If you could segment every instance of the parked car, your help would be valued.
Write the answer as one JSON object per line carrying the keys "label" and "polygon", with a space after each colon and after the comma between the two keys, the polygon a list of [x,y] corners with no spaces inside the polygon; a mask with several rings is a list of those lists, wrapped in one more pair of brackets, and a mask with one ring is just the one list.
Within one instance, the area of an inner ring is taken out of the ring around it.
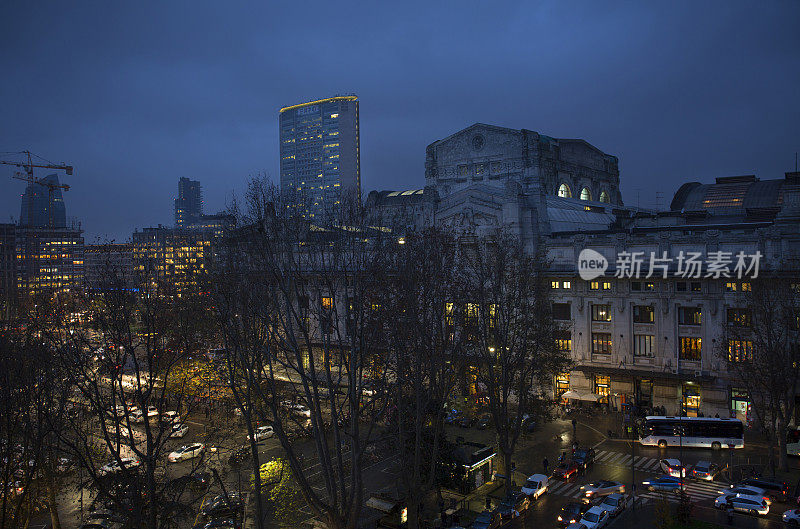
{"label": "parked car", "polygon": [[627,498],[621,494],[615,493],[607,496],[599,503],[596,505],[608,512],[611,517],[615,517],[624,510],[627,504]]}
{"label": "parked car", "polygon": [[643,485],[647,490],[651,491],[674,492],[679,493],[681,489],[681,484],[680,479],[670,476],[661,476],[659,477],[643,481]]}
{"label": "parked car", "polygon": [[599,529],[606,526],[610,520],[610,514],[598,506],[593,506],[585,513],[580,521],[583,524],[589,529]]}
{"label": "parked car", "polygon": [[562,507],[557,517],[559,525],[565,526],[579,522],[583,515],[591,506],[588,504],[580,502],[570,502]]}
{"label": "parked car", "polygon": [[575,461],[582,470],[586,470],[593,465],[595,458],[595,450],[591,448],[577,448],[573,453],[573,461]]}
{"label": "parked car", "polygon": [[602,480],[596,482],[587,484],[580,487],[581,494],[584,498],[589,499],[597,497],[604,496],[615,493],[625,493],[625,485],[619,482],[607,480]]}
{"label": "parked car", "polygon": [[274,434],[273,426],[267,425],[265,426],[261,426],[256,428],[253,434],[253,438],[254,442],[258,442],[264,439],[271,438]]}
{"label": "parked car", "polygon": [[766,515],[769,511],[769,506],[763,498],[756,496],[751,496],[739,494],[735,496],[720,496],[715,501],[715,507],[722,509],[726,509],[732,507],[734,511],[757,515]]}
{"label": "parked car", "polygon": [[800,509],[791,509],[784,512],[782,516],[782,519],[785,524],[792,526],[800,526]]}
{"label": "parked car", "polygon": [[471,529],[498,529],[502,523],[502,518],[498,511],[485,510],[479,514],[473,522]]}
{"label": "parked car", "polygon": [[152,405],[147,407],[147,417],[149,418],[154,417],[159,415],[159,413],[157,407]]}
{"label": "parked car", "polygon": [[243,503],[238,493],[231,492],[226,495],[221,493],[203,506],[202,512],[204,516],[209,517],[216,518],[233,514],[237,514],[243,510]]}
{"label": "parked car", "polygon": [[206,446],[201,443],[194,443],[183,446],[172,452],[168,456],[169,462],[173,463],[202,456]]}
{"label": "parked car", "polygon": [[666,475],[674,477],[686,477],[686,469],[682,465],[680,461],[676,459],[660,459],[660,466],[662,470]]}
{"label": "parked car", "polygon": [[120,461],[112,461],[103,466],[98,469],[98,475],[103,476],[115,473],[123,469],[128,470],[137,468],[142,464],[138,459],[131,457],[121,458]]}
{"label": "parked car", "polygon": [[168,411],[160,415],[161,421],[166,424],[173,424],[181,421],[180,414],[176,411]]}
{"label": "parked car", "polygon": [[476,424],[476,428],[479,430],[484,430],[488,428],[491,424],[491,416],[487,414],[485,414],[479,418]]}
{"label": "parked car", "polygon": [[692,467],[691,477],[697,480],[712,481],[718,476],[722,469],[719,465],[706,461],[700,461]]}
{"label": "parked car", "polygon": [[543,474],[532,474],[526,481],[521,488],[521,492],[533,499],[536,499],[547,492],[549,485],[549,478]]}
{"label": "parked car", "polygon": [[134,423],[143,423],[145,419],[145,415],[139,410],[137,408],[137,410],[130,412],[129,417],[131,422]]}
{"label": "parked car", "polygon": [[748,478],[739,482],[739,485],[746,485],[758,487],[764,489],[773,501],[785,502],[789,496],[789,486],[784,482],[772,481],[762,478]]}
{"label": "parked car", "polygon": [[179,423],[180,424],[174,424],[170,433],[169,438],[183,438],[188,431],[188,425]]}
{"label": "parked car", "polygon": [[565,461],[558,464],[553,470],[553,476],[563,479],[566,481],[578,476],[579,470],[579,466],[573,461]]}
{"label": "parked car", "polygon": [[506,520],[517,517],[527,509],[530,504],[528,496],[520,491],[511,491],[499,505],[496,510],[500,513],[502,520]]}
{"label": "parked car", "polygon": [[297,416],[305,417],[310,418],[311,412],[310,408],[305,405],[300,403],[295,403],[290,409],[291,413]]}

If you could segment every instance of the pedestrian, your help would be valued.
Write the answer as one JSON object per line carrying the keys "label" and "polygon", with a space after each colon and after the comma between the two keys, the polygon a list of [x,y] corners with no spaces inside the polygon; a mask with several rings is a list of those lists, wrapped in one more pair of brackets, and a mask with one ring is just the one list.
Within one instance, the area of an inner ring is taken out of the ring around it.
{"label": "pedestrian", "polygon": [[542,464],[543,466],[545,476],[548,472],[548,469],[549,463],[547,458],[546,457],[543,460]]}
{"label": "pedestrian", "polygon": [[564,451],[562,451],[562,453],[560,457],[559,458],[559,463],[563,463],[566,459],[566,452]]}
{"label": "pedestrian", "polygon": [[720,418],[720,417],[719,413],[715,413],[715,418]]}

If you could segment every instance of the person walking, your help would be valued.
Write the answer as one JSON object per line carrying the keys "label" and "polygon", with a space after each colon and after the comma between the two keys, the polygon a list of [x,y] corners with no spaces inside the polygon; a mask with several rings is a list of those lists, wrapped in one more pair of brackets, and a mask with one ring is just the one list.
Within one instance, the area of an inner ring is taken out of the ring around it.
{"label": "person walking", "polygon": [[544,473],[546,476],[548,473],[548,469],[549,463],[547,457],[545,457],[542,462]]}

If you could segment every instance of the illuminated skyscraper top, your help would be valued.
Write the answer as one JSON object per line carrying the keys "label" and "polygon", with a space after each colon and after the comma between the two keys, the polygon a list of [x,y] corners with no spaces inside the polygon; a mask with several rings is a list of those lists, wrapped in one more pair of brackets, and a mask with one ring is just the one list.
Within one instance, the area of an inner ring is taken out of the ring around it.
{"label": "illuminated skyscraper top", "polygon": [[298,215],[320,222],[335,220],[343,200],[360,200],[360,166],[359,103],[356,95],[334,97],[281,108],[279,115],[280,158],[280,180],[281,192],[287,208],[291,209]]}

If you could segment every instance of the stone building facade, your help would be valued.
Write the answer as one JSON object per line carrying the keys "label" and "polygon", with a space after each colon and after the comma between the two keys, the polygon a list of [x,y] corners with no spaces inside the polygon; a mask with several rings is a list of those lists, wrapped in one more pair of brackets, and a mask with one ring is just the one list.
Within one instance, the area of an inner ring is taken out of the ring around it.
{"label": "stone building facade", "polygon": [[[784,178],[761,180],[752,176],[718,178],[714,184],[686,183],[678,189],[668,211],[646,211],[623,205],[617,159],[582,140],[552,138],[535,132],[477,124],[427,146],[425,168],[426,185],[423,192],[373,192],[366,204],[372,216],[390,221],[390,227],[400,233],[430,225],[447,226],[466,237],[491,235],[501,230],[518,235],[530,249],[543,245],[550,263],[555,315],[567,328],[558,343],[572,354],[574,369],[553,381],[554,398],[570,390],[588,400],[598,399],[615,407],[630,401],[644,407],[663,407],[667,413],[713,416],[745,415],[750,397],[734,384],[719,356],[721,329],[737,312],[749,287],[748,275],[735,277],[736,255],[759,255],[760,272],[794,273],[800,270],[800,173],[787,173]],[[696,253],[704,264],[713,256],[730,255],[729,276],[689,277],[678,268],[680,258]],[[645,255],[645,266],[651,254],[664,261],[651,277],[634,277],[619,258],[623,253]],[[595,251],[609,264],[603,275],[590,280],[581,279],[578,268],[579,255],[587,248]]]}

